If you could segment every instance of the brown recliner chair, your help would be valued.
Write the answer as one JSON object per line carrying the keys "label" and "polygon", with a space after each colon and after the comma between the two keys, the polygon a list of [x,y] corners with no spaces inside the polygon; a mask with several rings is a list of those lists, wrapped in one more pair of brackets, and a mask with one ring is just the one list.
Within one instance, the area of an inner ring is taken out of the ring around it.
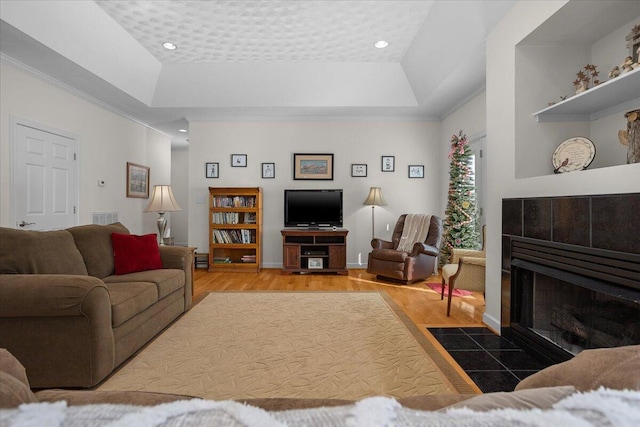
{"label": "brown recliner chair", "polygon": [[409,253],[397,249],[403,233],[407,213],[399,217],[393,232],[391,242],[375,238],[371,242],[373,250],[369,254],[367,272],[374,274],[379,278],[402,282],[406,284],[425,279],[434,274],[439,253],[439,245],[442,232],[442,219],[432,214],[430,221],[429,229],[424,242],[416,242]]}

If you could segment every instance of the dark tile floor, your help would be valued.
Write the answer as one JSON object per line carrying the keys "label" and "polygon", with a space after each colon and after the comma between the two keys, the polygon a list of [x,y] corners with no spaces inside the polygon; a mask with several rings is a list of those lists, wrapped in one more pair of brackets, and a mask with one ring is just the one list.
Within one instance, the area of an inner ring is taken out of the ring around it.
{"label": "dark tile floor", "polygon": [[497,335],[487,328],[479,327],[466,327],[464,328],[428,328],[429,332],[434,336],[483,392],[512,391],[519,381],[532,374],[548,366],[534,358],[530,356],[507,339]]}

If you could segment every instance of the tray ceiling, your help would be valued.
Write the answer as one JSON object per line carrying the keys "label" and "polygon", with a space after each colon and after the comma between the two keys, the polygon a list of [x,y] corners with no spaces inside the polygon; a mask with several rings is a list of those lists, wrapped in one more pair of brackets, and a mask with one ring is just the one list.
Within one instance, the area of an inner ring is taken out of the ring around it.
{"label": "tray ceiling", "polygon": [[[188,120],[244,120],[401,119],[439,120],[485,86],[484,40],[491,29],[511,7],[514,1],[453,1],[447,0],[333,1],[142,1],[136,0],[28,1],[2,0],[0,11],[0,49],[3,59],[46,76],[115,110],[169,134],[178,145],[186,139],[176,128],[188,126]],[[382,39],[390,42],[386,49],[375,49],[374,42]],[[168,51],[161,44],[168,41],[177,44],[176,50]]]}

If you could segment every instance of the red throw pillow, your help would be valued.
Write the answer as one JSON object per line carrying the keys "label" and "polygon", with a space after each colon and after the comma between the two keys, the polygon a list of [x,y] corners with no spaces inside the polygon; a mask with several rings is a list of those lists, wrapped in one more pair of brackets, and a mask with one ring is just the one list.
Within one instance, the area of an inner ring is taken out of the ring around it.
{"label": "red throw pillow", "polygon": [[112,233],[111,236],[114,255],[115,274],[119,275],[141,271],[159,269],[163,268],[156,236],[155,234],[141,235],[142,236],[128,234]]}

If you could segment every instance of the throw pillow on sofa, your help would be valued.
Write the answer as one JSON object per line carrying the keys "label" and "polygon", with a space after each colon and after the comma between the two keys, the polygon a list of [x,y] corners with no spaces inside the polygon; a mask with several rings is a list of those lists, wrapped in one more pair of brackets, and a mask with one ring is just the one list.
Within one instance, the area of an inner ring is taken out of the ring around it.
{"label": "throw pillow on sofa", "polygon": [[119,275],[149,270],[163,269],[156,234],[138,235],[111,233],[114,254],[115,274]]}

